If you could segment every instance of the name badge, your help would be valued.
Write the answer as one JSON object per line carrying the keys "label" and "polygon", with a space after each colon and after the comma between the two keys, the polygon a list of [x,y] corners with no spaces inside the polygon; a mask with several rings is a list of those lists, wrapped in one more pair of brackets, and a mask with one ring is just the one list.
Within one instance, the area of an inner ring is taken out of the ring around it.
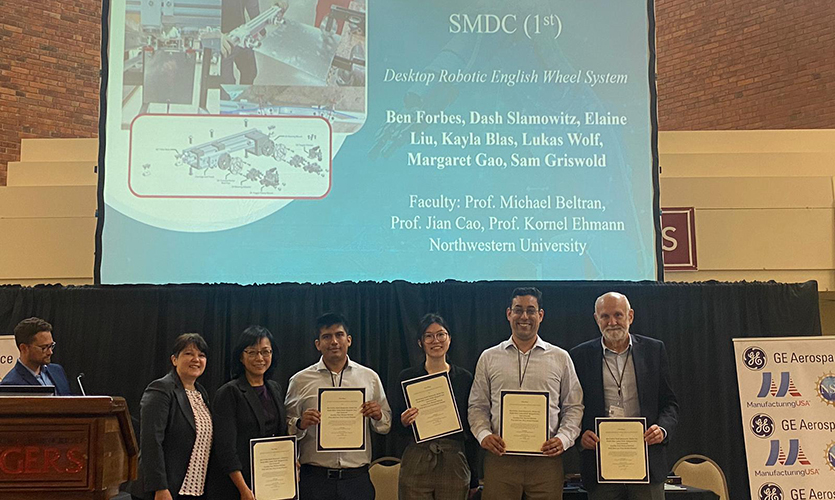
{"label": "name badge", "polygon": [[614,405],[613,405],[609,407],[609,417],[616,418],[621,418],[625,416],[625,413],[623,407]]}

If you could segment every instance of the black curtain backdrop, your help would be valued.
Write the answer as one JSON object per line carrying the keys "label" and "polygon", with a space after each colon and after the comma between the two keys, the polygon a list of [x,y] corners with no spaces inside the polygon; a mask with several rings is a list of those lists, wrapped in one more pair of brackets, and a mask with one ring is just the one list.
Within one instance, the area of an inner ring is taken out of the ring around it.
{"label": "black curtain backdrop", "polygon": [[[184,332],[201,332],[210,346],[208,366],[200,381],[212,393],[228,379],[231,350],[240,332],[251,323],[268,327],[278,339],[276,379],[285,389],[290,375],[319,360],[313,343],[315,318],[325,311],[341,311],[348,319],[353,342],[348,355],[378,372],[389,394],[400,389],[396,377],[405,366],[422,361],[414,330],[424,312],[438,312],[449,321],[452,335],[451,361],[472,371],[481,352],[511,335],[505,314],[512,288],[530,283],[492,282],[415,284],[396,282],[390,283],[289,284],[256,286],[208,285],[61,287],[0,287],[0,333],[11,333],[18,320],[37,315],[52,323],[58,345],[53,360],[63,365],[71,379],[83,371],[87,393],[124,396],[133,415],[138,415],[139,400],[146,384],[170,370],[169,351],[174,338]],[[701,453],[716,460],[728,476],[731,498],[750,498],[732,342],[731,338],[812,335],[820,335],[817,284],[737,283],[672,284],[609,282],[539,282],[545,314],[539,334],[546,340],[566,349],[600,334],[592,318],[594,298],[611,289],[627,294],[636,313],[631,331],[664,340],[669,353],[674,387],[681,403],[680,423],[667,455],[671,462],[686,454]],[[375,440],[375,456],[397,453],[395,443],[389,438]]]}

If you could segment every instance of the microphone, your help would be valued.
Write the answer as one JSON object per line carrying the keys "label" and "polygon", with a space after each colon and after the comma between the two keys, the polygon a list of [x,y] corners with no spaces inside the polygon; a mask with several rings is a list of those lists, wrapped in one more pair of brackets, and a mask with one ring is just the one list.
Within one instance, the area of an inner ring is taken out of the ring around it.
{"label": "microphone", "polygon": [[82,384],[81,380],[84,376],[84,372],[81,372],[77,377],[77,379],[76,379],[82,394],[82,396],[86,396],[86,393]]}

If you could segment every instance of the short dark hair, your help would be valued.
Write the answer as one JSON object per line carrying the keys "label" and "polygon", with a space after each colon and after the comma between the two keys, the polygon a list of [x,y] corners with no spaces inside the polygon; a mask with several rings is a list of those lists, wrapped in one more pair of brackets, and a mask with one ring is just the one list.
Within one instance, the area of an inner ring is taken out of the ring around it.
{"label": "short dark hair", "polygon": [[418,325],[417,336],[418,341],[422,344],[424,334],[430,325],[437,323],[449,332],[450,334],[450,330],[446,322],[443,317],[436,313],[426,313],[421,319]]}
{"label": "short dark hair", "polygon": [[520,296],[532,296],[536,298],[539,309],[542,309],[542,292],[535,287],[518,287],[513,290],[511,297],[511,306],[514,298]]}
{"label": "short dark hair", "polygon": [[38,333],[45,331],[52,332],[53,328],[51,324],[41,318],[31,317],[21,321],[15,326],[14,331],[15,342],[18,347],[22,344],[31,344]]}
{"label": "short dark hair", "polygon": [[262,326],[252,325],[245,329],[241,334],[232,352],[232,357],[231,377],[234,379],[239,377],[245,373],[245,368],[241,360],[241,356],[246,348],[258,344],[264,338],[268,339],[273,353],[270,364],[264,375],[265,380],[271,379],[276,367],[276,360],[278,356],[274,337],[268,329]]}
{"label": "short dark hair", "polygon": [[318,339],[322,329],[328,328],[334,325],[342,325],[347,335],[349,333],[349,326],[347,321],[343,315],[333,312],[328,312],[317,318],[315,326],[315,338]]}
{"label": "short dark hair", "polygon": [[190,346],[192,345],[204,354],[208,354],[208,345],[201,335],[196,333],[184,333],[177,337],[172,348],[171,355],[175,357],[178,357],[180,353]]}

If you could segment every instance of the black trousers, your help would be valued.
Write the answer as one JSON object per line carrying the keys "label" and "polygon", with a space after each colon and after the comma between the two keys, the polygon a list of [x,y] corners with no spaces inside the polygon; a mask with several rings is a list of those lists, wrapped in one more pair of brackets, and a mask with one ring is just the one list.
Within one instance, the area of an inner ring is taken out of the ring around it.
{"label": "black trousers", "polygon": [[300,473],[299,491],[301,500],[375,500],[375,491],[366,467],[362,470],[356,470],[342,469],[343,473],[334,472],[328,473],[328,469],[302,465]]}

